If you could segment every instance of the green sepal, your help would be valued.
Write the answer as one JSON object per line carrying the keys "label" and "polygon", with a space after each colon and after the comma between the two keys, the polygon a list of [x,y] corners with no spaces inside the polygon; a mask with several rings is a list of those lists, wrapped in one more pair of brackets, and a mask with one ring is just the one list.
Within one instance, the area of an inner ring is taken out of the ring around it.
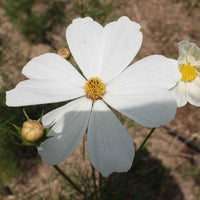
{"label": "green sepal", "polygon": [[44,110],[43,109],[40,117],[39,121],[43,126],[42,122],[42,118],[44,114]]}
{"label": "green sepal", "polygon": [[52,126],[50,128],[44,129],[44,134],[39,140],[35,142],[36,144],[36,146],[40,146],[40,144],[49,138],[54,137],[52,136],[47,136],[48,133]]}
{"label": "green sepal", "polygon": [[19,134],[14,132],[15,131],[11,131],[11,135],[12,134],[18,138],[18,139],[22,140],[22,138]]}
{"label": "green sepal", "polygon": [[[39,145],[47,139],[51,137],[54,137],[52,136],[48,136],[47,137],[48,133],[54,124],[50,127],[48,128],[44,128],[44,133],[43,135],[38,141],[34,142],[28,141],[23,137],[21,133],[22,129],[22,127],[20,127],[12,123],[10,123],[17,131],[17,133],[13,131],[11,131],[11,135],[12,134],[18,138],[21,142],[22,143],[15,142],[15,144],[22,146],[41,146]],[[42,122],[42,118],[44,114],[44,109],[41,114],[40,119],[37,121],[43,126]],[[28,120],[30,120],[29,116],[28,115],[24,109],[23,108],[23,112],[28,122]]]}
{"label": "green sepal", "polygon": [[17,130],[18,134],[21,134],[22,127],[20,127],[10,122],[9,123]]}
{"label": "green sepal", "polygon": [[19,143],[15,142],[16,145],[23,146],[36,146],[35,143],[33,143],[26,141],[22,141],[22,143]]}
{"label": "green sepal", "polygon": [[28,122],[28,120],[30,120],[29,116],[28,115],[25,110],[24,108],[23,111],[23,112]]}

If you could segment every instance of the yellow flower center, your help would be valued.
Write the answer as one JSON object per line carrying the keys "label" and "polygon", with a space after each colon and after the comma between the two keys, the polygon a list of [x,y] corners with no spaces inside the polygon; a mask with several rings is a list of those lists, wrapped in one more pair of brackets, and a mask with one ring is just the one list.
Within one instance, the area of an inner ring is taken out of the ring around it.
{"label": "yellow flower center", "polygon": [[186,63],[188,64],[182,64],[181,67],[180,71],[182,75],[182,79],[183,81],[188,82],[194,80],[198,74],[196,70],[197,67],[195,66],[191,66],[190,63]]}
{"label": "yellow flower center", "polygon": [[103,81],[96,77],[89,79],[86,83],[84,87],[85,91],[86,92],[88,97],[95,101],[95,100],[100,99],[101,99],[104,94],[105,94],[105,83],[104,85]]}

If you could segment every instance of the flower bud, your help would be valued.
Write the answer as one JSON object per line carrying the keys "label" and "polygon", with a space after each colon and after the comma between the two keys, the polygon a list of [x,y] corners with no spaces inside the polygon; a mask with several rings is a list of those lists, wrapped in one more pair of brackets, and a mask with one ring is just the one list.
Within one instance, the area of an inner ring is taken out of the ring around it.
{"label": "flower bud", "polygon": [[69,58],[70,54],[70,52],[68,48],[62,48],[58,50],[57,54],[61,56],[66,59]]}
{"label": "flower bud", "polygon": [[44,133],[44,129],[42,125],[38,121],[34,120],[27,120],[29,121],[25,121],[23,124],[21,132],[22,135],[27,141],[34,142],[38,140],[42,137]]}

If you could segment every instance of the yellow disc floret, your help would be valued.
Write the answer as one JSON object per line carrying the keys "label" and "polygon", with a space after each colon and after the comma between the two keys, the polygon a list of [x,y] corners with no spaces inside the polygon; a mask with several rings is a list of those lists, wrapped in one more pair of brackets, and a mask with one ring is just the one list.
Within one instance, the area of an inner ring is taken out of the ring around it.
{"label": "yellow disc floret", "polygon": [[188,82],[194,80],[198,74],[196,70],[197,67],[195,66],[191,66],[190,63],[186,63],[188,64],[182,64],[181,67],[180,71],[182,75],[182,79],[183,81]]}
{"label": "yellow disc floret", "polygon": [[100,99],[101,99],[104,94],[105,94],[105,83],[104,85],[103,81],[96,77],[89,79],[86,83],[84,87],[85,91],[86,92],[88,97],[95,101],[95,100]]}

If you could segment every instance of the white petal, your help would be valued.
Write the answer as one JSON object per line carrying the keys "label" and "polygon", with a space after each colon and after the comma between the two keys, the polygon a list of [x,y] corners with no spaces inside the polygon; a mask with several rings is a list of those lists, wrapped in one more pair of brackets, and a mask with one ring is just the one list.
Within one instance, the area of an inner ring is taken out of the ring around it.
{"label": "white petal", "polygon": [[119,85],[123,78],[123,84],[125,84],[125,80],[127,85],[129,83],[136,86],[137,84],[139,87],[144,86],[153,86],[165,88],[169,89],[176,85],[176,83],[180,80],[182,76],[178,68],[178,61],[173,59],[170,59],[160,55],[153,55],[142,59],[139,61],[135,63],[122,72],[119,77],[116,81]]}
{"label": "white petal", "polygon": [[197,66],[198,65],[199,67],[200,63],[200,49],[196,44],[188,42],[189,41],[184,40],[178,43],[179,49],[179,57],[178,59],[181,64],[185,64],[189,63],[193,66]]}
{"label": "white petal", "polygon": [[98,76],[99,72],[100,71],[98,67],[100,50],[101,39],[103,30],[103,27],[99,24],[91,19],[90,17],[87,17],[82,19],[80,18],[73,20],[72,24],[67,28],[66,35],[67,41],[71,52],[75,60],[84,74],[87,79],[89,79],[94,76],[94,77]]}
{"label": "white petal", "polygon": [[183,81],[179,81],[176,85],[176,86],[171,89],[170,90],[172,94],[175,98],[177,103],[177,106],[180,107],[184,106],[187,102],[186,87],[186,83]]}
{"label": "white petal", "polygon": [[140,25],[132,21],[127,17],[122,17],[116,22],[112,22],[106,25],[104,29],[102,41],[101,60],[102,61],[101,65],[101,69],[102,69],[99,77],[106,83],[113,79],[114,78],[129,65],[138,52],[141,46],[142,42],[142,34],[140,31]]}
{"label": "white petal", "polygon": [[200,79],[198,76],[194,81],[191,82],[187,82],[186,84],[187,98],[188,102],[192,104],[192,105],[199,106],[200,106]]}
{"label": "white petal", "polygon": [[101,172],[103,176],[107,176],[113,172],[124,172],[128,171],[132,164],[134,156],[134,146],[131,138],[125,129],[109,108],[100,100],[95,101],[93,107],[89,123],[88,132],[88,138],[87,143],[88,153],[90,160],[92,164],[97,170]]}
{"label": "white petal", "polygon": [[85,133],[87,127],[91,109],[92,105],[92,101],[84,97],[80,99],[73,101],[62,107],[48,113],[43,117],[43,122],[45,126],[55,123],[55,124],[51,129],[48,134],[48,136],[54,136],[49,138],[42,143],[38,149],[39,153],[44,161],[49,164],[52,165],[58,164],[64,160],[71,155],[80,142],[82,138]]}
{"label": "white petal", "polygon": [[90,18],[86,18],[73,20],[73,22],[67,29],[66,35],[69,46],[73,56],[79,66],[87,79],[97,76],[103,80],[106,83],[112,79],[125,69],[135,56],[140,48],[142,41],[142,34],[140,31],[140,25],[136,23],[131,21],[126,17],[122,17],[116,22],[110,23],[103,28],[102,26],[95,22]]}
{"label": "white petal", "polygon": [[103,97],[104,101],[108,103],[112,107],[135,121],[140,124],[144,126],[151,127],[157,127],[165,124],[174,119],[176,111],[177,106],[175,100],[167,89],[152,87],[135,87],[130,84],[128,85],[122,85],[118,89],[110,87],[110,90],[106,92],[106,93]]}
{"label": "white petal", "polygon": [[72,99],[85,95],[85,92],[83,88],[73,87],[69,85],[67,85],[62,82],[57,81],[39,80],[25,80],[18,84],[15,89],[6,92],[6,104],[9,106],[24,106],[29,105],[44,104],[49,103],[66,101]]}
{"label": "white petal", "polygon": [[83,87],[86,81],[77,71],[72,65],[60,56],[52,53],[48,53],[34,58],[24,67],[22,73],[31,79],[23,81],[17,85],[15,89],[11,90],[6,93],[6,104],[9,106],[20,106],[40,104],[57,102],[70,100],[84,95],[85,92]]}
{"label": "white petal", "polygon": [[62,81],[62,82],[68,84],[66,85],[71,85],[79,87],[83,86],[85,82],[85,80],[80,74],[67,60],[60,56],[56,54],[52,53],[48,53],[44,54],[34,58],[26,64],[26,65],[23,69],[22,73],[27,77],[31,79],[51,80]]}

